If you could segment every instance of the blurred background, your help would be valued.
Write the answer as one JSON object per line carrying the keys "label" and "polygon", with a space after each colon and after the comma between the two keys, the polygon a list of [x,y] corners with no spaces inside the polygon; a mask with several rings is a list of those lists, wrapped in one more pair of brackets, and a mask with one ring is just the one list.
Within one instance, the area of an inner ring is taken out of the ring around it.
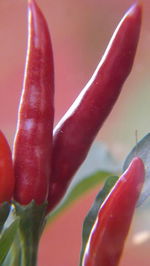
{"label": "blurred background", "polygon": [[[37,2],[45,14],[50,30],[53,47],[55,64],[55,82],[56,86],[55,99],[55,125],[62,116],[91,76],[96,67],[115,28],[126,10],[133,4],[133,0],[75,0],[37,0]],[[130,76],[124,85],[124,88],[116,105],[105,123],[96,140],[106,143],[114,156],[119,160],[123,160],[136,142],[136,131],[138,140],[150,131],[150,69],[150,0],[143,0],[143,21],[140,39],[133,69]],[[23,0],[0,0],[0,7],[0,114],[0,129],[5,133],[11,146],[13,142],[16,126],[18,106],[21,93],[27,40],[27,1]],[[78,265],[79,253],[81,242],[82,221],[90,206],[99,188],[95,188],[77,201],[69,208],[55,221],[47,227],[41,241],[39,257],[39,266],[74,266]],[[135,216],[132,227],[121,264],[121,266],[140,265],[148,266],[148,249],[150,246],[150,218],[147,211],[143,208]],[[140,242],[136,236],[142,236]]]}

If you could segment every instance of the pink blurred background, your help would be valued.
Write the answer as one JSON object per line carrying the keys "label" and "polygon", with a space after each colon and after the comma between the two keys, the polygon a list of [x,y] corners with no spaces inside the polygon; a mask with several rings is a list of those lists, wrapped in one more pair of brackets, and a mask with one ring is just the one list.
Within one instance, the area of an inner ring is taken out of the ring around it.
{"label": "pink blurred background", "polygon": [[[53,45],[55,65],[56,90],[55,97],[55,124],[59,120],[91,76],[117,24],[125,12],[134,1],[128,0],[121,1],[117,0],[85,0],[81,1],[65,0],[39,0],[38,3],[46,16],[50,30]],[[137,129],[139,139],[150,131],[150,106],[149,102],[150,96],[150,54],[149,50],[150,44],[150,0],[143,0],[143,21],[141,35],[134,66],[131,74],[126,83],[119,99],[115,107],[97,138],[97,139],[106,143],[116,157],[123,160],[136,141],[135,136],[135,132]],[[11,146],[14,138],[16,126],[18,105],[21,92],[27,41],[27,1],[23,0],[1,0],[0,3],[0,75],[0,128],[6,135]],[[68,209],[56,222],[48,226],[41,241],[39,259],[39,266],[74,266],[78,265],[78,260],[81,241],[81,235],[82,221],[90,205],[96,194],[97,188],[87,194],[76,202],[73,207]],[[141,265],[148,266],[148,254],[147,250],[150,245],[150,239],[140,245],[133,245],[132,236],[134,231],[138,226],[136,218],[141,219],[148,219],[150,225],[150,218],[144,214],[139,218],[137,213],[129,238],[122,262],[120,266]]]}

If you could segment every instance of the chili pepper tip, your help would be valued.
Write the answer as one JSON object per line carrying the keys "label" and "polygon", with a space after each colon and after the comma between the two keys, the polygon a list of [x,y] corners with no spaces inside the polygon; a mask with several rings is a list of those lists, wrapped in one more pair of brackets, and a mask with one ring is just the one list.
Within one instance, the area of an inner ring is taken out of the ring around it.
{"label": "chili pepper tip", "polygon": [[[140,157],[134,157],[129,166],[126,170],[124,174],[121,177],[123,180],[124,178],[129,171],[133,172],[131,171],[137,172],[137,175],[136,175],[138,179],[136,180],[140,182],[138,183],[142,185],[144,183],[145,177],[145,169],[143,161]],[[138,173],[144,173],[140,175]],[[140,186],[139,189],[141,190]]]}
{"label": "chili pepper tip", "polygon": [[141,13],[142,11],[143,6],[142,3],[138,3],[140,2],[136,3],[135,3],[132,5],[131,6],[125,14],[125,16],[129,17],[129,16],[133,17],[131,16],[135,16],[135,13]]}
{"label": "chili pepper tip", "polygon": [[137,164],[136,165],[138,166],[136,167],[141,166],[144,168],[144,164],[142,159],[140,157],[136,157],[132,159],[134,160],[131,161],[130,166]]}

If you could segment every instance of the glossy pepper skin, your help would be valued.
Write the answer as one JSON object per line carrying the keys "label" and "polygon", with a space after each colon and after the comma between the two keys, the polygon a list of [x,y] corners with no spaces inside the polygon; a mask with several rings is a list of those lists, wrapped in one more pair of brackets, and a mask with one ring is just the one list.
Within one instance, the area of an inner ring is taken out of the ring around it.
{"label": "glossy pepper skin", "polygon": [[123,84],[131,70],[134,58],[139,37],[141,22],[141,5],[133,5],[122,19],[113,35],[107,48],[103,56],[92,77],[70,108],[58,124],[54,130],[53,137],[52,171],[50,181],[48,201],[48,210],[51,210],[60,200],[65,193],[69,183],[70,183],[72,177],[84,160],[95,137],[114,105],[120,93]]}
{"label": "glossy pepper skin", "polygon": [[37,204],[40,204],[47,199],[47,195],[49,182],[52,145],[52,135],[54,111],[53,105],[54,87],[54,80],[53,57],[51,43],[48,28],[45,20],[39,8],[34,0],[30,0],[28,3],[29,11],[29,31],[27,55],[23,90],[19,112],[19,119],[15,141],[13,155],[14,153],[14,167],[16,179],[15,191],[14,196],[15,200],[24,205],[29,203],[31,200],[35,200]]}
{"label": "glossy pepper skin", "polygon": [[129,167],[125,172],[119,179],[115,186],[110,193],[102,205],[100,209],[96,220],[89,238],[86,248],[83,260],[82,266],[116,266],[118,265],[123,248],[126,237],[128,233],[135,207],[137,201],[144,181],[144,166],[142,161],[140,158],[136,157],[131,163]]}
{"label": "glossy pepper skin", "polygon": [[0,132],[0,204],[6,201],[10,201],[13,195],[15,181],[13,168],[12,157],[11,151],[6,139],[1,131]]}

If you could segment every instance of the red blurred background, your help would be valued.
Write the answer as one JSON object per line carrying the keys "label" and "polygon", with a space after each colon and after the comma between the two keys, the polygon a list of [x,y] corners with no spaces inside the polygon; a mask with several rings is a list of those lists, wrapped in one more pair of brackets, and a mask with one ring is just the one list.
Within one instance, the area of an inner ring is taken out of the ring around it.
{"label": "red blurred background", "polygon": [[[65,0],[39,0],[38,3],[46,16],[50,30],[53,45],[55,65],[55,82],[56,86],[55,101],[55,124],[59,120],[91,76],[117,24],[125,12],[133,2],[130,0],[118,1],[120,0],[85,0],[81,1]],[[149,72],[150,66],[150,54],[149,50],[150,44],[150,0],[143,0],[143,20],[141,36],[132,73],[126,83],[119,99],[115,107],[97,138],[97,140],[105,142],[117,158],[122,159],[125,157],[135,143],[135,131],[137,130],[139,139],[150,131],[149,101],[150,97],[150,76]],[[0,70],[0,128],[6,135],[11,146],[14,137],[16,126],[18,106],[21,92],[27,41],[27,1],[23,0],[0,0]],[[74,266],[78,265],[79,252],[81,243],[81,231],[83,218],[96,194],[97,188],[85,195],[76,202],[59,217],[59,219],[47,227],[41,241],[39,259],[39,266]],[[148,218],[150,223],[150,218],[144,208],[138,212],[135,218],[125,251],[121,266],[140,265],[148,266],[148,246],[150,242],[149,238],[141,244],[135,244],[133,240],[134,234],[139,230],[150,230],[150,225],[148,226]],[[141,221],[140,226],[138,221]]]}

